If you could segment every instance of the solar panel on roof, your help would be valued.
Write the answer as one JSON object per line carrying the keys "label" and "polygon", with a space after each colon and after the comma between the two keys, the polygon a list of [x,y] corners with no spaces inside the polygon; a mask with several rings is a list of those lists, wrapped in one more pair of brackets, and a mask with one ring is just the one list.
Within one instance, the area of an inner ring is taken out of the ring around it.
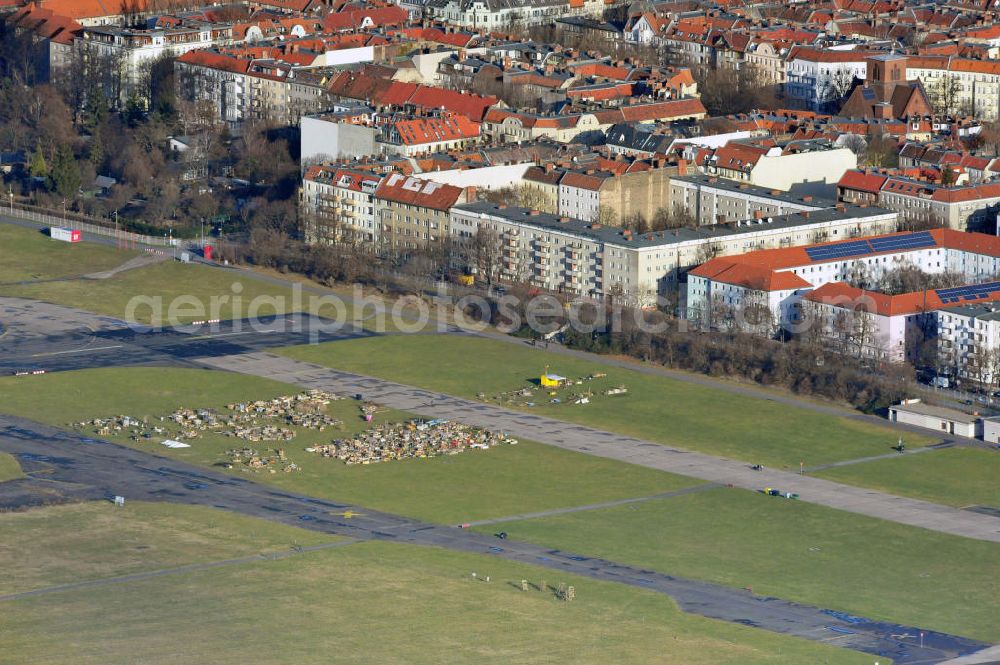
{"label": "solar panel on roof", "polygon": [[823,246],[805,248],[811,260],[820,261],[851,256],[857,256],[869,253],[871,252],[871,248],[867,240],[863,240]]}
{"label": "solar panel on roof", "polygon": [[927,232],[919,232],[910,234],[875,238],[870,239],[871,246],[877,251],[889,251],[893,249],[904,248],[910,248],[924,246],[934,246],[936,242],[931,234]]}
{"label": "solar panel on roof", "polygon": [[985,298],[994,292],[1000,291],[1000,282],[991,282],[988,283],[943,289],[938,289],[935,292],[942,301],[946,303],[951,302],[958,302],[963,299],[968,300],[973,300]]}

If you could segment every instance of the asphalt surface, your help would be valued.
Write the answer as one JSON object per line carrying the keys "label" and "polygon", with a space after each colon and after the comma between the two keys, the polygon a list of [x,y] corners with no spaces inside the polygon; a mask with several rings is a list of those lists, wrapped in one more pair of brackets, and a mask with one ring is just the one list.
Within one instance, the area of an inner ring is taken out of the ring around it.
{"label": "asphalt surface", "polygon": [[[357,506],[323,500],[275,489],[233,476],[9,416],[0,416],[0,449],[17,457],[28,475],[27,479],[0,484],[0,506],[5,502],[4,487],[18,486],[21,495],[34,495],[46,504],[62,500],[110,498],[117,494],[135,500],[204,505],[357,540],[375,540],[436,547],[508,559],[596,579],[621,583],[669,595],[682,609],[692,613],[892,658],[898,664],[936,663],[983,649],[989,645],[965,638],[912,627],[881,622],[694,580],[678,578],[652,570],[640,569],[597,558],[494,537],[462,529],[426,523]],[[77,587],[71,585],[33,592],[58,592]],[[104,582],[129,582],[130,575]],[[165,570],[147,574],[168,574]]]}
{"label": "asphalt surface", "polygon": [[64,371],[103,367],[188,364],[194,358],[244,353],[286,346],[371,336],[371,332],[349,324],[338,325],[306,314],[294,314],[250,320],[225,321],[218,323],[153,330],[143,326],[45,303],[0,297],[0,317],[7,329],[0,332],[0,375],[26,371]]}

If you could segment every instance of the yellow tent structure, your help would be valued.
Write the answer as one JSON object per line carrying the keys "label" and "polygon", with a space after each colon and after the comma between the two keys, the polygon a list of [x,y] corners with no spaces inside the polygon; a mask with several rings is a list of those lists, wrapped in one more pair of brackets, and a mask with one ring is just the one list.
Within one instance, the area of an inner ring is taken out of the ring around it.
{"label": "yellow tent structure", "polygon": [[547,365],[545,371],[540,378],[540,386],[544,388],[555,388],[563,386],[567,380],[565,377],[549,372]]}

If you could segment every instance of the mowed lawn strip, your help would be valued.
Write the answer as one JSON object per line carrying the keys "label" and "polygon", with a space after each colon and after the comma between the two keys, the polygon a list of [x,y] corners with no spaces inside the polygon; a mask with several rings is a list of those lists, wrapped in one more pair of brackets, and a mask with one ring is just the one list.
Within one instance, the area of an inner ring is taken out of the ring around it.
{"label": "mowed lawn strip", "polygon": [[51,239],[47,234],[38,230],[0,224],[0,246],[3,250],[0,266],[0,284],[31,280],[55,279],[78,276],[111,269],[136,256],[138,252],[122,250],[107,246],[85,243],[69,243]]}
{"label": "mowed lawn strip", "polygon": [[289,550],[295,546],[305,546],[337,541],[338,537],[313,532],[205,507],[135,502],[129,502],[123,507],[115,507],[109,502],[89,502],[0,514],[0,567],[6,572],[0,579],[0,596],[58,585],[205,562]]}
{"label": "mowed lawn strip", "polygon": [[823,470],[814,475],[831,480],[958,507],[982,505],[1000,508],[1000,455],[995,451],[970,448],[947,448],[910,455],[905,455]]}
{"label": "mowed lawn strip", "polygon": [[996,600],[1000,595],[1000,567],[996,544],[946,535],[804,503],[740,490],[720,489],[602,510],[562,515],[503,524],[509,537],[649,568],[680,576],[702,579],[738,588],[751,587],[756,594],[803,602],[862,616],[944,631],[995,642],[1000,638],[1000,625],[996,620]]}
{"label": "mowed lawn strip", "polygon": [[308,298],[301,299],[302,306],[297,307],[291,289],[250,278],[228,271],[195,264],[167,261],[123,272],[102,280],[79,280],[0,287],[0,295],[35,299],[147,324],[162,325],[189,323],[196,320],[217,319],[225,320],[258,316],[264,317],[303,309],[308,302]]}
{"label": "mowed lawn strip", "polygon": [[[157,454],[223,470],[217,464],[227,461],[226,450],[247,446],[260,450],[280,447],[303,470],[291,473],[232,473],[297,492],[422,519],[450,524],[651,495],[697,484],[697,480],[610,460],[562,450],[526,441],[484,450],[471,450],[455,455],[348,466],[337,460],[306,452],[304,448],[352,435],[374,425],[412,420],[413,415],[392,410],[376,414],[371,426],[362,420],[357,401],[348,399],[331,402],[327,413],[345,422],[343,428],[322,431],[294,428],[299,433],[293,441],[252,443],[208,432],[190,442],[191,448],[173,450],[158,444],[162,436],[133,443],[126,434],[109,439]],[[126,415],[175,429],[172,423],[159,423],[159,417],[169,415],[175,408],[214,408],[222,412],[227,403],[297,394],[300,389],[280,382],[237,374],[204,370],[137,367],[87,370],[28,377],[0,377],[0,410],[62,427],[88,419]],[[81,431],[96,437],[91,425]]]}
{"label": "mowed lawn strip", "polygon": [[20,478],[24,476],[19,463],[14,457],[6,453],[0,452],[0,482]]}
{"label": "mowed lawn strip", "polygon": [[[691,665],[820,664],[869,665],[870,656],[826,645],[680,613],[669,598],[643,590],[581,578],[488,557],[389,543],[359,543],[272,561],[237,565],[24,599],[7,603],[0,614],[0,651],[15,662],[90,664],[120,662],[140,654],[144,665],[203,662],[219,665],[252,663],[430,665],[450,664],[641,663],[682,662]],[[560,602],[551,591],[520,591],[521,582],[574,585],[576,600]],[[474,571],[491,582],[475,581],[470,574]]]}
{"label": "mowed lawn strip", "polygon": [[[797,470],[801,461],[807,466],[889,452],[897,436],[888,428],[789,406],[776,401],[747,396],[662,377],[498,341],[478,338],[421,335],[373,338],[283,349],[281,353],[301,360],[375,376],[468,398],[484,392],[488,397],[527,386],[546,370],[574,379],[603,371],[607,376],[563,391],[562,397],[574,391],[590,389],[596,393],[589,404],[550,404],[551,396],[536,390],[534,413],[719,456]],[[600,392],[622,384],[629,388],[626,395],[607,397]],[[926,445],[934,439],[911,436],[910,446]]]}

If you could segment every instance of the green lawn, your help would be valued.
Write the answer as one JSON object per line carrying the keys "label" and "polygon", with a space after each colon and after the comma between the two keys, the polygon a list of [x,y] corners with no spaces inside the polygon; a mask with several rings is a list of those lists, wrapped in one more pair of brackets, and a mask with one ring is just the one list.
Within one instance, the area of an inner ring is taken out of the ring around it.
{"label": "green lawn", "polygon": [[[590,404],[576,405],[565,399],[562,404],[549,404],[550,396],[535,391],[535,413],[720,456],[797,470],[801,461],[808,466],[887,452],[897,437],[887,428],[789,406],[775,401],[736,394],[703,386],[570,357],[495,340],[449,336],[393,336],[289,348],[280,352],[295,358],[350,371],[373,375],[469,398],[481,392],[489,396],[527,386],[548,367],[551,371],[574,379],[605,371],[608,378],[586,382],[564,393],[590,388],[596,393]],[[629,389],[628,395],[607,397],[599,392],[624,383]],[[932,440],[911,437],[910,446],[926,445]]]}
{"label": "green lawn", "polygon": [[953,506],[985,505],[1000,508],[1000,455],[995,451],[966,448],[948,448],[911,455],[905,455],[824,470],[814,475],[839,482],[877,489],[899,495],[912,497]]}
{"label": "green lawn", "polygon": [[118,250],[111,247],[86,243],[69,243],[53,240],[42,232],[37,230],[0,224],[0,245],[3,249],[3,259],[0,263],[0,284],[29,280],[52,279],[76,276],[111,269],[125,262],[137,254],[133,251]]}
{"label": "green lawn", "polygon": [[[486,451],[472,450],[453,456],[406,460],[366,466],[349,466],[303,450],[313,444],[326,442],[366,428],[354,400],[332,402],[327,412],[345,422],[344,430],[320,432],[303,429],[292,443],[282,446],[303,471],[287,474],[249,474],[252,479],[308,494],[443,523],[454,523],[654,494],[696,484],[697,480],[525,441],[513,446],[503,446]],[[297,388],[261,378],[204,370],[152,368],[117,368],[47,374],[18,380],[0,376],[0,410],[64,427],[83,420],[119,415],[156,419],[179,407],[222,407],[225,403],[297,393]],[[218,435],[207,435],[191,442],[192,448],[174,450],[158,445],[157,441],[133,443],[122,437],[113,440],[158,454],[210,466],[224,460],[225,450],[244,445],[241,441]],[[390,411],[376,416],[375,423],[404,421],[412,415]]]}
{"label": "green lawn", "polygon": [[0,452],[0,482],[14,479],[22,477],[23,475],[20,465],[14,457],[6,453]]}
{"label": "green lawn", "polygon": [[[6,601],[0,613],[0,650],[6,662],[83,665],[114,662],[239,664],[295,663],[301,665],[336,663],[431,665],[446,663],[523,664],[564,663],[664,663],[753,665],[815,663],[868,665],[871,657],[808,641],[680,613],[667,597],[643,590],[565,575],[482,556],[387,543],[361,543],[284,558]],[[543,578],[550,584],[573,584],[577,597],[571,604],[556,599],[552,593],[519,590],[521,578],[539,583]],[[491,582],[472,581],[471,571],[490,576]]]}
{"label": "green lawn", "polygon": [[82,280],[2,287],[0,294],[49,302],[74,307],[101,314],[156,325],[182,324],[197,320],[243,318],[255,313],[264,316],[303,309],[294,305],[291,289],[278,286],[207,266],[167,261],[120,273],[106,280]]}
{"label": "green lawn", "polygon": [[[292,288],[277,285],[245,274],[196,264],[182,264],[173,260],[126,271],[103,280],[77,280],[16,284],[21,281],[76,277],[110,269],[122,264],[139,253],[84,242],[75,244],[54,241],[36,230],[0,225],[0,245],[3,249],[3,260],[0,266],[0,295],[39,300],[148,324],[188,323],[195,320],[244,318],[252,315],[263,316],[296,311],[310,311],[334,320],[341,315],[334,307],[313,301],[310,293],[294,294]],[[341,293],[344,321],[350,321],[354,312]]]}
{"label": "green lawn", "polygon": [[514,539],[533,541],[547,546],[599,556],[682,576],[703,579],[739,588],[751,587],[755,593],[805,602],[858,615],[894,621],[992,641],[1000,640],[1000,625],[996,620],[996,600],[1000,595],[1000,565],[995,544],[943,534],[741,490],[718,489],[663,500],[504,524],[504,530]]}
{"label": "green lawn", "polygon": [[109,502],[91,502],[0,514],[0,567],[5,571],[0,580],[0,595],[22,592],[55,585],[154,570],[188,564],[290,550],[295,545],[306,546],[337,541],[336,537],[203,507],[133,502],[117,508]]}

